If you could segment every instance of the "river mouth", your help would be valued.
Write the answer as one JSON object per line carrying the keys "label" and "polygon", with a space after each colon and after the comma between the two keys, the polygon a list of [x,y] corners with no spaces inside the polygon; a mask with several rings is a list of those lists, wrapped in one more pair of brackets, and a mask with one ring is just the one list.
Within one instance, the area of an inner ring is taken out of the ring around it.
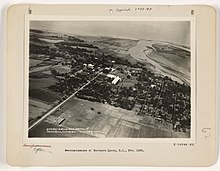
{"label": "river mouth", "polygon": [[[166,43],[156,41],[146,40],[140,40],[135,47],[132,47],[128,52],[133,58],[140,62],[144,63],[156,74],[169,77],[173,80],[178,82],[182,84],[183,83],[190,85],[190,57],[183,58],[183,56],[177,54],[173,54],[168,51],[168,53],[162,53],[158,51],[159,50],[154,47],[155,44],[158,44],[162,46],[170,47],[176,49],[181,52],[182,49],[176,46],[176,47],[165,42]],[[184,48],[183,51],[187,51]]]}

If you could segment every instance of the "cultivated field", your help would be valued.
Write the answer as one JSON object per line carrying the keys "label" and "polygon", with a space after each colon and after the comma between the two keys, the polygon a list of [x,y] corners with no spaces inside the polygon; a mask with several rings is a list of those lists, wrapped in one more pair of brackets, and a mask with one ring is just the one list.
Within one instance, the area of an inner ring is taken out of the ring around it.
{"label": "cultivated field", "polygon": [[[29,132],[29,137],[75,137],[112,137],[143,138],[172,138],[173,134],[171,130],[167,130],[156,125],[156,121],[152,118],[145,118],[145,121],[133,111],[130,111],[112,106],[107,104],[102,104],[94,102],[87,101],[75,98],[71,98],[65,105],[48,117],[41,123]],[[47,131],[51,128],[54,131]],[[147,119],[150,122],[146,122]],[[63,131],[58,131],[61,129]]]}
{"label": "cultivated field", "polygon": [[60,98],[58,94],[49,90],[48,87],[51,85],[55,84],[58,81],[49,75],[42,73],[32,73],[34,74],[30,74],[29,81],[29,95],[30,97],[44,101],[48,103],[51,103],[59,99]]}
{"label": "cultivated field", "polygon": [[35,30],[33,29],[30,34],[29,100],[29,137],[84,137],[135,138],[189,138],[190,116],[190,50],[185,47],[180,46],[166,42],[147,40],[140,40],[95,36],[74,36],[52,33],[48,31]]}

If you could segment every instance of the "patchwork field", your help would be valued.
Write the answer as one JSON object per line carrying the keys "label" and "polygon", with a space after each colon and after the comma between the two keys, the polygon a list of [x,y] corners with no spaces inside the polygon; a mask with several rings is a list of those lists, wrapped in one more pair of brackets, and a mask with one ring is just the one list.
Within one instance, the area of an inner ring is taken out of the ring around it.
{"label": "patchwork field", "polygon": [[[153,127],[155,121],[151,117],[151,122],[147,123],[139,116],[134,111],[130,111],[123,109],[111,106],[107,104],[102,104],[94,102],[87,101],[75,98],[71,98],[65,105],[55,112],[49,116],[41,123],[32,129],[29,133],[29,137],[93,137],[112,137],[143,138],[172,138],[173,136],[172,131],[163,129],[163,130],[158,127]],[[146,118],[146,119],[150,121],[150,118]]]}
{"label": "patchwork field", "polygon": [[30,110],[29,117],[31,118],[35,118],[42,115],[43,114],[51,108],[53,106],[51,106],[40,101],[39,100],[29,99],[29,112]]}
{"label": "patchwork field", "polygon": [[[138,40],[122,38],[117,38],[97,36],[72,36],[38,30],[31,30],[30,35],[29,100],[29,137],[51,137],[55,138],[66,137],[93,137],[97,138],[101,137],[134,138],[190,138],[190,132],[188,128],[190,124],[189,114],[190,106],[190,97],[189,92],[190,86],[190,49],[186,47],[176,45],[171,43],[149,40]],[[177,124],[178,129],[174,126],[181,118],[182,126]],[[175,113],[174,108],[179,111]],[[162,100],[167,97],[167,101]],[[183,111],[185,116],[182,115]]]}

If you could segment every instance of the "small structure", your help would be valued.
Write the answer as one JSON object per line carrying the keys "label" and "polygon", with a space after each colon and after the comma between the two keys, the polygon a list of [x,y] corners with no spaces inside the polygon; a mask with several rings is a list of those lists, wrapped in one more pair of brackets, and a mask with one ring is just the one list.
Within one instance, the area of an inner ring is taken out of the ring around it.
{"label": "small structure", "polygon": [[94,65],[92,64],[88,64],[88,66],[87,66],[89,69],[93,69]]}
{"label": "small structure", "polygon": [[152,84],[151,87],[153,88],[157,86]]}
{"label": "small structure", "polygon": [[107,67],[102,71],[105,73],[109,73],[111,70],[111,68]]}

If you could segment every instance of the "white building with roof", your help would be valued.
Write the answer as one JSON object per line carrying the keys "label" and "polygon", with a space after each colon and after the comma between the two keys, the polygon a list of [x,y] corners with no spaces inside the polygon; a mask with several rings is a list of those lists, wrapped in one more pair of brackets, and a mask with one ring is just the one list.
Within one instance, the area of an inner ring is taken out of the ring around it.
{"label": "white building with roof", "polygon": [[115,78],[118,77],[112,74],[107,74],[107,77],[111,78]]}
{"label": "white building with roof", "polygon": [[113,85],[114,83],[114,85],[118,83],[119,80],[120,82],[121,78],[117,76],[117,78],[116,76],[112,82]]}

